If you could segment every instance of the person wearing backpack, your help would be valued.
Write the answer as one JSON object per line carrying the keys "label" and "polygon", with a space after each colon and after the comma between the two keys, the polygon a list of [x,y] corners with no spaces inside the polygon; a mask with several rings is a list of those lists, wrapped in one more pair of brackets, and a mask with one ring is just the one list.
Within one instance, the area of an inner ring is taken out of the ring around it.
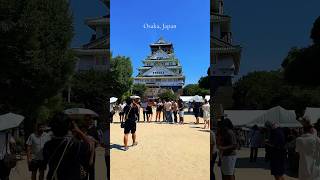
{"label": "person wearing backpack", "polygon": [[3,131],[1,132],[0,133],[0,180],[9,180],[9,177],[11,169],[14,165],[11,163],[10,162],[9,165],[7,160],[10,155],[14,155],[15,144],[15,140],[14,139],[10,134],[9,132]]}
{"label": "person wearing backpack", "polygon": [[89,167],[93,164],[94,141],[91,139],[84,133],[80,130],[75,122],[70,120],[67,116],[61,113],[57,113],[53,118],[51,124],[51,128],[54,136],[51,140],[46,143],[43,149],[43,153],[44,161],[49,167],[47,176],[47,180],[83,180],[88,178],[88,171]]}

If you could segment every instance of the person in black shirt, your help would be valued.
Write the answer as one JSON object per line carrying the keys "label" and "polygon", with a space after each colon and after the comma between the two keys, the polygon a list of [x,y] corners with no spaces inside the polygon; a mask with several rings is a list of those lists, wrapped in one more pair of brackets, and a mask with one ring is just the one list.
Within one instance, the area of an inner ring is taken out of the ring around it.
{"label": "person in black shirt", "polygon": [[137,100],[133,100],[129,99],[127,100],[127,104],[124,109],[125,114],[125,118],[124,135],[124,149],[125,151],[128,150],[128,136],[131,131],[133,143],[132,146],[138,145],[137,144],[136,139],[136,121],[139,115],[139,110],[140,108],[137,102]]}
{"label": "person in black shirt", "polygon": [[[49,168],[47,176],[47,180],[51,180],[55,177],[60,180],[80,180],[87,179],[87,171],[89,166],[93,164],[93,160],[94,142],[83,133],[74,122],[69,119],[68,117],[61,113],[57,113],[54,117],[51,124],[51,127],[54,137],[44,145],[43,152],[44,162],[48,164]],[[74,136],[67,134],[71,128]],[[79,140],[75,138],[77,136]]]}

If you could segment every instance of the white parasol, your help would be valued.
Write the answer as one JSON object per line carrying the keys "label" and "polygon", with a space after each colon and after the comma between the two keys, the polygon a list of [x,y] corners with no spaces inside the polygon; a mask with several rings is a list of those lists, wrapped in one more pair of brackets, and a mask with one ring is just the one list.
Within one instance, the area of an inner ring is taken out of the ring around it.
{"label": "white parasol", "polygon": [[113,97],[110,98],[110,103],[115,103],[118,99],[119,98]]}
{"label": "white parasol", "polygon": [[70,108],[72,109],[68,109],[64,111],[65,114],[71,116],[78,116],[89,115],[95,117],[99,116],[98,115],[97,113],[89,109],[81,108]]}
{"label": "white parasol", "polygon": [[134,96],[130,96],[131,99],[140,99],[140,97],[135,95]]}
{"label": "white parasol", "polygon": [[14,128],[18,127],[23,121],[24,120],[24,116],[12,113],[6,113],[8,114],[1,115],[0,118],[0,131],[1,131]]}

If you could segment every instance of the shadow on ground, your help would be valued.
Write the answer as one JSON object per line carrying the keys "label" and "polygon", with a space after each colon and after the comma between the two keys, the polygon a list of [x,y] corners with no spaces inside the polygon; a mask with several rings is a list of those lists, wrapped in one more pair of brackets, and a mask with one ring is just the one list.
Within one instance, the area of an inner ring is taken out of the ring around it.
{"label": "shadow on ground", "polygon": [[264,161],[264,158],[261,158],[261,157],[257,159],[257,162],[250,162],[250,158],[237,158],[236,168],[254,168],[269,169],[269,163]]}
{"label": "shadow on ground", "polygon": [[122,147],[122,145],[116,144],[110,144],[110,149],[115,149],[119,150],[124,151]]}

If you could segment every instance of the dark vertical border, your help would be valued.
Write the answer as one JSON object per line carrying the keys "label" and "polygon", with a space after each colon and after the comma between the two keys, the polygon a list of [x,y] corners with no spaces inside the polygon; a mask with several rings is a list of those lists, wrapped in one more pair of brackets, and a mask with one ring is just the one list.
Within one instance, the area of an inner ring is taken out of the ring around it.
{"label": "dark vertical border", "polygon": [[[107,109],[106,107],[107,113],[107,120],[106,118],[107,131],[108,133],[106,142],[108,142],[105,148],[108,148],[109,153],[105,156],[107,177],[105,178],[108,180],[110,180],[110,158],[110,116],[111,118],[110,111],[110,100],[109,100],[111,97],[112,96],[108,97],[106,105],[107,105]],[[110,72],[111,68],[110,62],[111,58],[110,47],[110,16],[111,12],[110,5],[110,0],[104,0],[107,8],[107,28],[106,26],[107,32],[107,37],[106,35],[107,41],[106,45],[107,51],[107,55],[106,53],[107,59],[106,57],[107,61],[106,63],[107,65],[107,71]]]}

